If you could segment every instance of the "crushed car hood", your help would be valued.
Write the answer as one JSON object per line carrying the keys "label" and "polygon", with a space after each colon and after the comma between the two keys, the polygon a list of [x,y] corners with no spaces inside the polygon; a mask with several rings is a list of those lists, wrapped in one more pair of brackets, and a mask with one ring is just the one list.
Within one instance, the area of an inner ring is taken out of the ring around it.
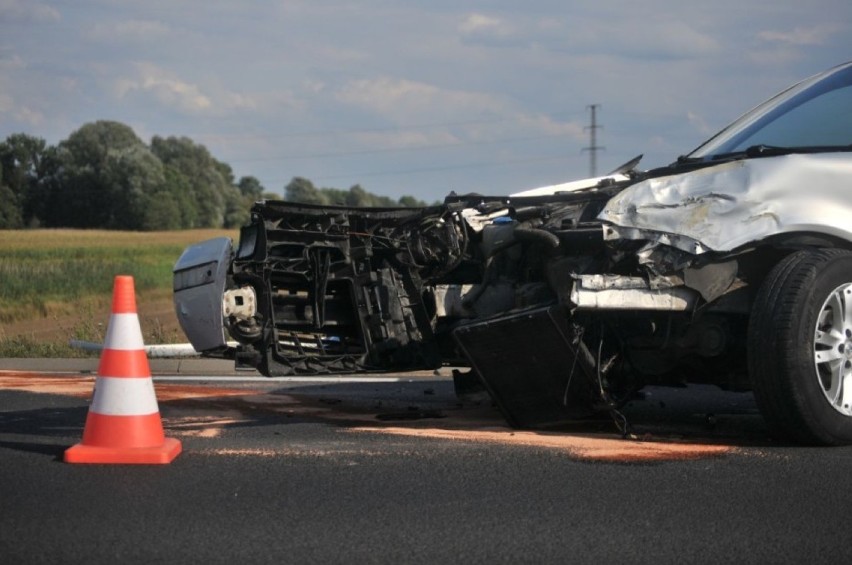
{"label": "crushed car hood", "polygon": [[648,239],[650,232],[672,234],[689,238],[697,242],[689,251],[697,253],[708,251],[729,251],[754,241],[781,233],[804,232],[829,235],[852,241],[852,226],[848,222],[852,209],[848,195],[852,176],[852,153],[799,154],[732,161],[686,173],[647,179],[629,187],[612,198],[597,218],[616,227],[609,238]]}
{"label": "crushed car hood", "polygon": [[582,179],[555,185],[551,185],[527,190],[511,194],[512,197],[545,196],[568,192],[575,192],[592,189],[600,186],[603,184],[611,184],[630,180],[630,177],[621,173],[615,173],[605,176]]}

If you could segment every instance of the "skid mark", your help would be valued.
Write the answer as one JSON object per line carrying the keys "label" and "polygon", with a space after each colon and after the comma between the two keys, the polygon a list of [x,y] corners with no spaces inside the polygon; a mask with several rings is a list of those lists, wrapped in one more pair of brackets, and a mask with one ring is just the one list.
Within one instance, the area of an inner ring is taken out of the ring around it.
{"label": "skid mark", "polygon": [[[218,438],[227,427],[242,424],[251,423],[250,419],[243,417],[240,413],[230,411],[226,414],[221,414],[214,416],[185,416],[164,418],[164,426],[174,435],[186,437],[213,438]],[[222,417],[226,415],[230,417]]]}
{"label": "skid mark", "polygon": [[157,396],[158,402],[167,402],[177,400],[182,400],[202,398],[236,397],[248,394],[255,394],[256,392],[245,389],[233,389],[214,387],[191,385],[183,385],[167,383],[154,383]]}
{"label": "skid mark", "polygon": [[566,453],[571,457],[583,460],[609,462],[656,462],[700,459],[721,456],[740,451],[732,445],[667,440],[647,434],[640,440],[621,439],[610,432],[594,434],[518,431],[502,425],[498,415],[492,412],[493,417],[489,418],[480,410],[447,410],[445,418],[440,419],[441,427],[434,427],[435,420],[414,420],[407,426],[385,423],[375,411],[338,405],[333,409],[318,405],[318,400],[291,396],[267,395],[264,402],[258,403],[256,397],[233,399],[246,410],[261,409],[289,415],[300,415],[342,427],[345,431],[378,433],[420,438],[493,443],[558,450]]}
{"label": "skid mark", "polygon": [[94,376],[65,375],[47,376],[40,373],[36,373],[5,371],[0,371],[0,389],[17,390],[38,393],[45,393],[84,398],[91,397],[95,380]]}
{"label": "skid mark", "polygon": [[[410,437],[499,444],[510,446],[534,447],[560,451],[579,460],[628,463],[637,462],[657,462],[701,459],[721,456],[741,451],[734,446],[715,443],[673,441],[647,434],[640,440],[621,439],[608,431],[598,434],[518,431],[502,425],[502,421],[495,412],[486,413],[481,410],[447,409],[445,418],[438,420],[442,427],[434,427],[435,420],[412,420],[406,427],[397,422],[391,424],[379,419],[376,410],[339,404],[331,408],[321,399],[277,394],[273,395],[250,395],[225,399],[229,406],[250,418],[253,412],[275,413],[287,416],[298,416],[340,427],[344,432],[387,434]],[[323,455],[310,449],[295,449],[286,443],[286,433],[281,447],[272,451],[279,455]],[[238,453],[226,450],[214,452],[219,455],[273,456],[266,451],[250,450]]]}
{"label": "skid mark", "polygon": [[452,430],[432,428],[372,427],[352,427],[349,431],[380,433],[425,438],[494,443],[555,449],[567,452],[571,456],[581,459],[610,462],[653,462],[679,460],[688,460],[719,456],[735,452],[736,448],[726,445],[674,443],[668,443],[652,441],[638,441],[614,438],[581,436],[564,434],[521,431],[514,431],[508,428],[496,430]]}
{"label": "skid mark", "polygon": [[225,456],[232,456],[243,457],[247,456],[260,457],[273,457],[286,454],[277,450],[256,448],[237,449],[227,448],[223,448],[219,449],[212,449],[204,450],[203,453],[207,454]]}
{"label": "skid mark", "polygon": [[[339,399],[319,398],[294,394],[271,394],[256,390],[187,384],[154,383],[160,403],[177,402],[168,418],[164,418],[164,426],[176,435],[214,440],[230,427],[255,425],[262,414],[279,414],[283,424],[288,417],[298,417],[335,426],[346,432],[390,434],[400,436],[532,447],[562,451],[570,457],[582,460],[625,463],[689,460],[721,456],[740,451],[737,447],[701,441],[674,441],[648,434],[640,441],[617,438],[611,431],[572,433],[519,431],[506,427],[496,412],[473,408],[454,408],[448,402],[439,419],[414,419],[396,418],[394,422],[382,417],[389,407],[356,405]],[[91,398],[95,376],[61,375],[0,371],[0,388]],[[208,451],[215,455],[270,457],[274,455],[292,455],[321,456],[333,453],[346,456],[345,450],[318,450],[310,446],[294,447],[283,433],[281,449],[221,449]],[[191,404],[178,404],[187,400]]]}
{"label": "skid mark", "polygon": [[220,456],[255,457],[303,457],[318,458],[363,456],[372,457],[396,455],[394,453],[383,451],[352,449],[334,449],[296,448],[284,446],[280,448],[245,448],[241,449],[233,448],[227,448],[205,449],[198,452],[202,454]]}

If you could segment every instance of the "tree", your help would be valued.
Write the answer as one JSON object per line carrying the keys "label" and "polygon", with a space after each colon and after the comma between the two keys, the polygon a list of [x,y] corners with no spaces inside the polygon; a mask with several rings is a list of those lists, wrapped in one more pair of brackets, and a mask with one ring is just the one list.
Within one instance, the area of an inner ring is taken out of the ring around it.
{"label": "tree", "polygon": [[[3,208],[7,211],[3,216],[8,218],[12,205],[18,210],[15,216],[20,218],[21,226],[28,225],[38,225],[40,221],[39,215],[42,209],[38,196],[38,184],[44,173],[43,168],[44,157],[47,150],[46,142],[42,139],[21,133],[9,135],[4,142],[0,142],[0,168],[3,172],[1,186],[5,186],[9,192],[5,194]],[[10,195],[14,195],[14,199],[10,199]]]}
{"label": "tree", "polygon": [[239,191],[235,189],[227,192],[225,196],[225,213],[223,221],[223,227],[230,228],[236,228],[248,224],[250,217],[250,207],[252,202],[248,201]]}
{"label": "tree", "polygon": [[289,184],[285,186],[285,201],[309,204],[326,205],[330,204],[324,196],[313,184],[310,180],[300,177],[294,177]]}
{"label": "tree", "polygon": [[178,201],[178,198],[167,189],[163,188],[145,196],[144,204],[144,210],[140,219],[139,229],[147,231],[172,230],[182,229],[184,227],[183,223],[182,209]]}
{"label": "tree", "polygon": [[399,198],[398,202],[400,206],[407,207],[424,207],[428,205],[423,201],[419,200],[412,196],[407,195]]}
{"label": "tree", "polygon": [[[106,163],[105,177],[109,183],[113,196],[113,207],[103,227],[110,229],[152,230],[175,229],[180,225],[173,221],[173,216],[179,212],[176,207],[173,211],[163,209],[174,202],[166,188],[164,168],[161,161],[144,145],[140,144],[111,154]],[[151,205],[156,205],[157,211],[151,209]]]}
{"label": "tree", "polygon": [[242,195],[253,200],[257,200],[260,199],[265,191],[265,189],[259,180],[253,176],[244,176],[240,178],[237,187]]}
{"label": "tree", "polygon": [[51,218],[53,225],[87,228],[127,229],[143,229],[145,208],[150,201],[150,196],[162,188],[165,179],[162,164],[128,126],[114,121],[100,121],[84,125],[59,144],[56,159],[57,165],[55,178],[49,183],[52,213]]}
{"label": "tree", "polygon": [[[213,157],[206,147],[186,137],[154,137],[147,146],[129,126],[119,122],[103,120],[85,124],[56,146],[50,146],[42,139],[21,133],[12,135],[0,143],[0,229],[41,226],[143,230],[164,230],[204,227],[237,227],[248,222],[251,204],[259,199],[278,199],[280,195],[267,192],[256,176],[243,176],[236,182],[231,166]],[[319,188],[306,178],[295,176],[285,188],[285,199],[291,202],[324,205],[363,207],[424,206],[422,202],[408,195],[398,199],[372,194],[357,184],[346,190],[328,187]]]}
{"label": "tree", "polygon": [[359,185],[355,185],[350,188],[346,201],[346,206],[359,207],[365,207],[370,205],[370,195]]}
{"label": "tree", "polygon": [[199,226],[198,207],[194,199],[193,190],[188,179],[175,168],[164,164],[164,195],[168,195],[168,200],[174,207],[178,217],[177,229],[186,229]]}
{"label": "tree", "polygon": [[86,124],[70,135],[68,139],[59,145],[66,150],[71,158],[70,163],[82,168],[89,168],[97,173],[101,172],[111,152],[124,150],[136,146],[145,146],[142,141],[129,126],[119,122],[102,120]]}
{"label": "tree", "polygon": [[17,197],[11,189],[0,182],[0,229],[20,229],[23,225],[23,219],[21,215],[21,211],[17,201]]}
{"label": "tree", "polygon": [[194,221],[185,227],[221,227],[225,225],[225,219],[229,192],[239,192],[233,185],[233,175],[229,166],[216,160],[203,145],[197,144],[187,137],[175,137],[163,138],[155,136],[151,143],[151,150],[171,172],[166,178],[171,182],[178,181],[168,187],[173,194],[184,191],[178,198],[183,202],[194,207]]}
{"label": "tree", "polygon": [[403,196],[397,201],[390,197],[378,195],[369,192],[357,184],[352,186],[348,191],[334,188],[316,188],[310,180],[300,177],[294,177],[285,188],[285,201],[312,204],[357,207],[398,207],[402,206],[421,207],[427,204],[410,196]]}

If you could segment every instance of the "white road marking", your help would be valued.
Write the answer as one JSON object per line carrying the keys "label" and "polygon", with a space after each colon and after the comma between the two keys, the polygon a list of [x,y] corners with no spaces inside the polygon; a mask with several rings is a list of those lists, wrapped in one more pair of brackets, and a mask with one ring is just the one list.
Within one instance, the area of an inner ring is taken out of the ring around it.
{"label": "white road marking", "polygon": [[[195,375],[175,376],[153,376],[154,382],[169,382],[192,381],[200,380],[205,381],[245,383],[250,382],[274,382],[297,383],[414,383],[424,379],[387,377],[345,376],[337,377],[329,376],[325,377],[315,376],[264,377],[260,376],[205,376]],[[434,377],[439,379],[444,377]]]}

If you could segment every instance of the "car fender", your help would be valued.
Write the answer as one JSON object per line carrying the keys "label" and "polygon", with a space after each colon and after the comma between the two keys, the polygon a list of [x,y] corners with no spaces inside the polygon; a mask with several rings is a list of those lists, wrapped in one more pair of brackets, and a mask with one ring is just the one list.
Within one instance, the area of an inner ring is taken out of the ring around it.
{"label": "car fender", "polygon": [[607,239],[667,239],[666,243],[692,240],[693,244],[675,245],[696,254],[709,251],[724,252],[778,234],[800,232],[824,234],[852,241],[852,154],[845,152],[819,154],[798,154],[733,161],[687,173],[648,179],[632,185],[609,200],[597,218],[610,225],[605,230]]}

